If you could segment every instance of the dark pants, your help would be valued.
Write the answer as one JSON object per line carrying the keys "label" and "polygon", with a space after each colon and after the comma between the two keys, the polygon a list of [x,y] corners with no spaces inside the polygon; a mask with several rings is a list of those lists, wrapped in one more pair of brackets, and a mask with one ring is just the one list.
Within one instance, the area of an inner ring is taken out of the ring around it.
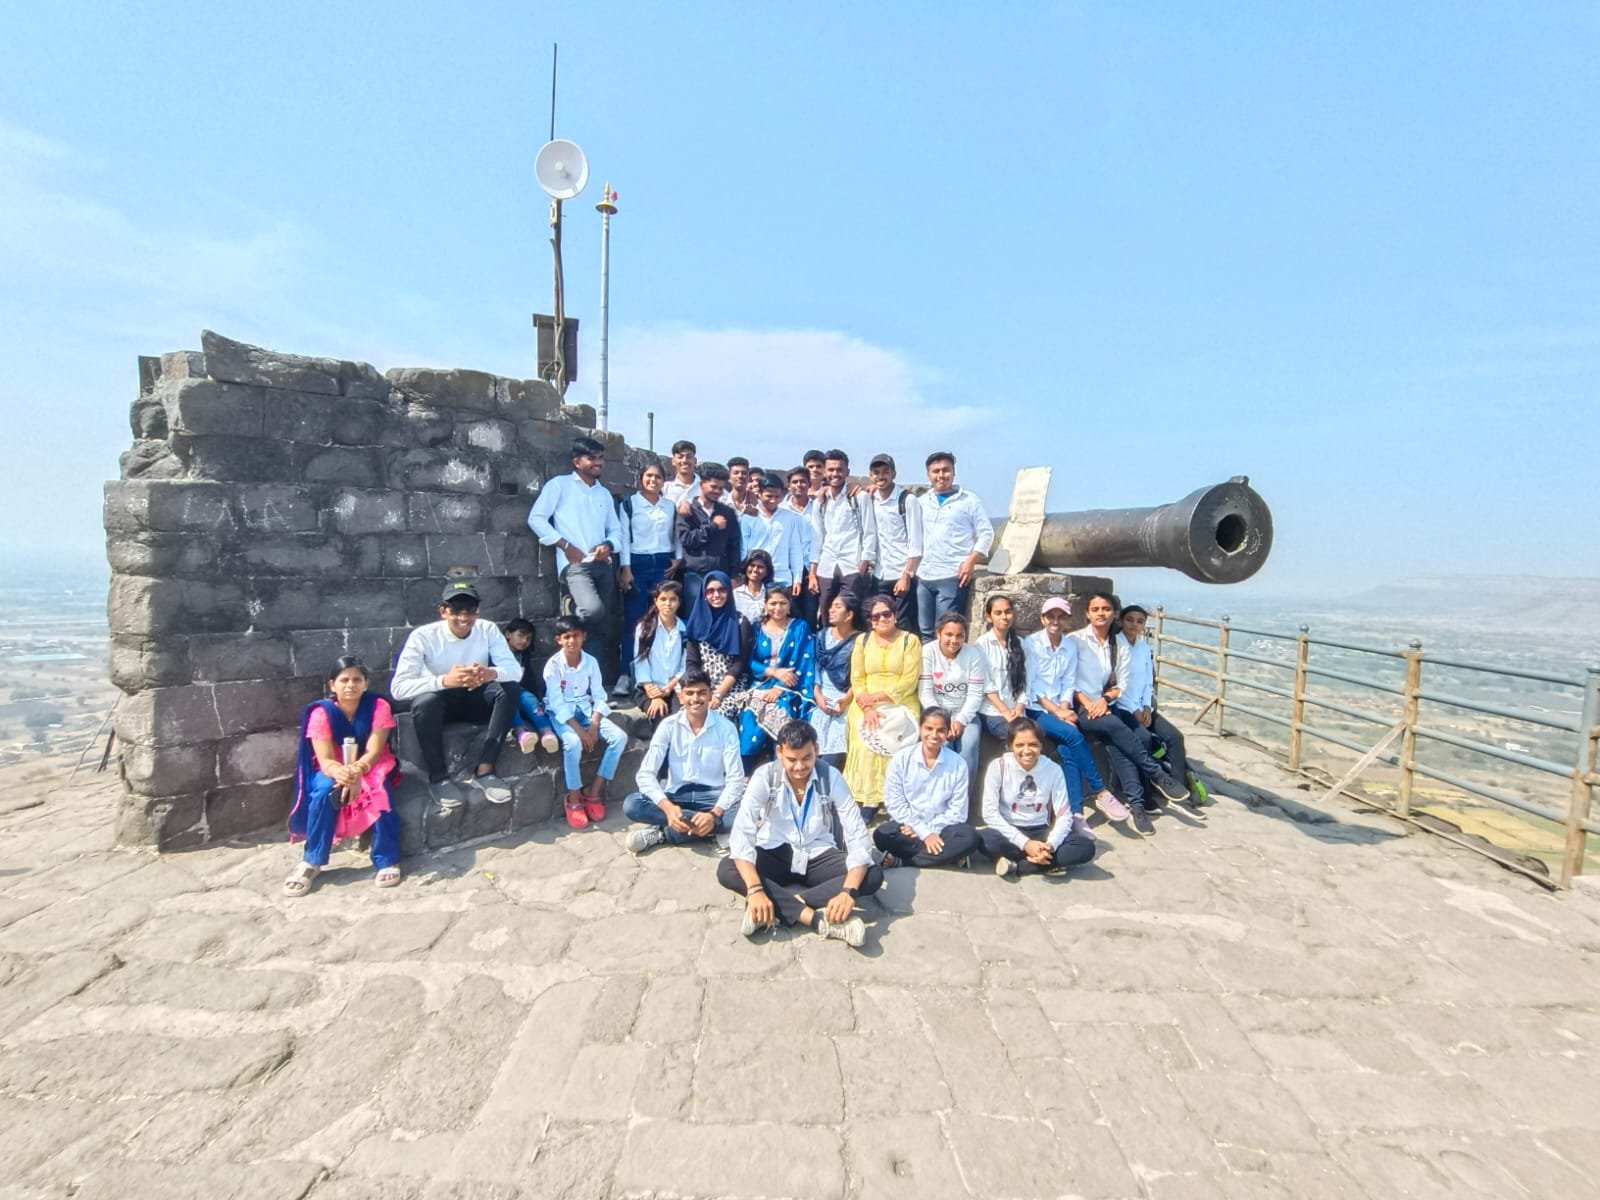
{"label": "dark pants", "polygon": [[[757,849],[754,866],[781,923],[787,926],[797,923],[803,908],[822,909],[840,892],[847,874],[846,855],[840,850],[826,850],[812,856],[803,875],[791,873],[792,847],[785,845],[774,849]],[[717,877],[722,886],[741,895],[746,894],[745,885],[732,858],[723,858],[718,862]],[[875,865],[869,868],[858,890],[861,896],[873,895],[883,884],[883,872]]]}
{"label": "dark pants", "polygon": [[[1086,833],[1070,833],[1054,851],[1053,862],[1054,867],[1068,868],[1086,864],[1094,857],[1096,846],[1093,837]],[[997,830],[985,828],[978,831],[982,853],[991,859],[1006,858],[1020,864],[1026,864],[1025,854]],[[1019,828],[1019,832],[1043,842],[1048,831],[1047,825],[1034,828]]]}
{"label": "dark pants", "polygon": [[1099,793],[1104,786],[1081,730],[1082,716],[1078,727],[1039,708],[1027,708],[1027,715],[1039,724],[1045,735],[1057,746],[1057,755],[1065,775],[1070,807],[1074,813],[1081,813],[1084,799],[1083,781],[1087,780],[1095,793]]}
{"label": "dark pants", "polygon": [[1090,718],[1080,706],[1078,712],[1078,727],[1083,736],[1095,738],[1105,746],[1107,756],[1123,790],[1123,800],[1129,804],[1144,804],[1146,795],[1144,779],[1156,777],[1164,768],[1151,756],[1151,738],[1141,730],[1138,734],[1112,710],[1100,718]]}
{"label": "dark pants", "polygon": [[623,596],[623,609],[624,629],[623,648],[626,654],[625,668],[631,675],[633,662],[637,652],[636,626],[638,622],[650,606],[652,589],[666,577],[666,568],[672,561],[672,555],[667,552],[655,554],[633,554],[630,566],[633,576],[633,584]]}
{"label": "dark pants", "polygon": [[965,614],[971,589],[970,583],[965,586],[958,585],[957,576],[944,579],[924,579],[919,577],[917,585],[917,616],[920,635],[926,641],[934,639],[937,619],[949,610]]}
{"label": "dark pants", "polygon": [[873,839],[878,848],[894,855],[907,865],[918,867],[930,867],[956,863],[976,851],[979,844],[978,833],[970,824],[956,823],[937,831],[944,842],[944,849],[937,855],[928,853],[921,838],[903,833],[900,826],[891,817],[873,831]]}
{"label": "dark pants", "polygon": [[[650,700],[642,687],[636,687],[633,691],[631,697],[631,704],[642,712],[647,710]],[[667,711],[660,717],[652,719],[652,727],[666,716],[677,711],[681,707],[678,697],[678,693],[674,692],[667,700]]]}
{"label": "dark pants", "polygon": [[848,605],[860,615],[865,597],[864,577],[858,572],[844,574],[841,568],[835,567],[831,577],[818,573],[819,589],[816,597],[818,627],[827,624],[827,615],[833,598],[842,592]]}
{"label": "dark pants", "polygon": [[888,579],[880,579],[875,576],[871,579],[870,596],[885,595],[895,607],[897,625],[901,630],[914,633],[918,632],[917,597],[918,588],[916,576],[912,576],[907,589],[904,593],[896,595],[893,590],[898,579],[898,575]]}
{"label": "dark pants", "polygon": [[[675,831],[668,826],[666,814],[652,799],[640,792],[634,792],[626,797],[623,803],[624,814],[631,820],[661,828],[670,844],[682,844],[694,840],[692,836]],[[711,811],[721,798],[722,789],[687,783],[677,791],[667,793],[668,797],[688,814]],[[732,808],[725,811],[717,821],[709,837],[729,832],[739,806],[736,801]]]}
{"label": "dark pants", "polygon": [[443,748],[443,726],[448,721],[487,726],[475,758],[469,754],[470,763],[493,766],[517,711],[521,689],[519,684],[494,681],[476,689],[449,688],[416,697],[410,704],[415,730],[431,783],[441,781],[450,773]]}
{"label": "dark pants", "polygon": [[791,596],[792,614],[808,626],[814,629],[819,628],[826,623],[825,618],[819,622],[817,607],[817,597],[810,592],[806,576],[802,576],[800,596]]}
{"label": "dark pants", "polygon": [[1164,747],[1164,756],[1158,759],[1179,783],[1184,782],[1188,774],[1185,740],[1182,733],[1158,712],[1152,711],[1149,728],[1140,725],[1134,715],[1121,708],[1113,710],[1142,741],[1149,742],[1153,757],[1156,743]]}
{"label": "dark pants", "polygon": [[571,602],[574,614],[584,625],[586,636],[586,650],[596,658],[604,686],[610,690],[620,674],[622,601],[618,589],[615,564],[611,562],[589,562],[569,566],[562,576],[562,585]]}

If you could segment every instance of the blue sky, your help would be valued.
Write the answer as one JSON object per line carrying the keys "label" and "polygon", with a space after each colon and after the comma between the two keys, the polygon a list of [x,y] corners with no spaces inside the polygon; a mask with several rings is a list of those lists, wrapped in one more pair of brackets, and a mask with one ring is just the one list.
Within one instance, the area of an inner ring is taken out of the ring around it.
{"label": "blue sky", "polygon": [[[613,241],[612,426],[643,442],[645,410],[656,411],[657,444],[690,435],[708,455],[788,460],[813,443],[895,452],[911,473],[935,444],[957,448],[963,479],[1002,511],[1016,465],[1053,464],[1055,508],[1161,503],[1234,473],[1250,474],[1278,520],[1274,559],[1241,594],[1353,592],[1392,577],[1446,571],[1600,576],[1594,506],[1600,392],[1600,8],[1584,4],[422,5],[8,5],[0,22],[0,386],[12,446],[0,485],[0,548],[97,555],[100,488],[127,444],[136,355],[197,346],[201,327],[288,351],[532,374],[530,312],[550,307],[545,201],[530,166],[548,131],[549,44],[562,44],[558,133],[585,146],[595,178],[567,213],[568,310],[596,326],[600,181],[621,190]],[[575,398],[593,396],[595,345],[589,338]]]}

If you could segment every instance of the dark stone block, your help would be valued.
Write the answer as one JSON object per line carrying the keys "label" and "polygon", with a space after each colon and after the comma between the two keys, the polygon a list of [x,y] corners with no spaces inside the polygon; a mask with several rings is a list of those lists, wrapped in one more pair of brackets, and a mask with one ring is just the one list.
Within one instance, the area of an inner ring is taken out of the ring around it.
{"label": "dark stone block", "polygon": [[136,442],[133,448],[119,456],[119,473],[122,479],[157,480],[180,479],[185,473],[186,467],[166,440],[145,439]]}
{"label": "dark stone block", "polygon": [[209,689],[213,694],[218,737],[233,737],[244,734],[289,728],[298,729],[299,718],[306,705],[323,695],[323,681],[319,678],[292,677],[280,679],[218,683]]}
{"label": "dark stone block", "polygon": [[518,497],[500,498],[487,502],[487,515],[481,527],[488,532],[524,535],[534,541],[534,537],[527,523],[533,499]]}
{"label": "dark stone block", "polygon": [[580,432],[556,420],[536,420],[519,420],[517,427],[519,442],[525,452],[547,456],[561,465],[556,473],[564,473],[571,470],[571,445]]}
{"label": "dark stone block", "polygon": [[503,554],[498,567],[502,573],[519,576],[537,574],[541,569],[543,549],[531,531],[499,535],[493,534],[485,535],[492,543],[494,538],[504,538]]}
{"label": "dark stone block", "polygon": [[184,795],[150,798],[134,794],[124,794],[116,815],[115,836],[120,844],[152,847],[167,851],[186,849],[202,845],[206,839],[205,814],[205,797],[203,793],[190,793]]}
{"label": "dark stone block", "polygon": [[480,787],[462,784],[462,790],[466,797],[463,819],[458,828],[460,840],[465,841],[491,837],[509,832],[514,804],[491,804]]}
{"label": "dark stone block", "polygon": [[561,397],[553,385],[541,380],[496,379],[496,410],[500,416],[514,420],[540,419],[551,420],[557,418],[562,405]]}
{"label": "dark stone block", "polygon": [[381,536],[381,571],[385,577],[409,579],[427,575],[427,552],[423,536],[419,534],[386,534]]}
{"label": "dark stone block", "polygon": [[131,407],[130,422],[134,439],[152,439],[163,440],[169,435],[167,408],[158,396],[145,394],[137,398]]}
{"label": "dark stone block", "polygon": [[146,395],[153,391],[161,377],[161,361],[159,357],[151,356],[138,356],[137,363],[140,395]]}
{"label": "dark stone block", "polygon": [[518,586],[518,602],[520,615],[529,618],[553,618],[559,615],[560,589],[554,573],[554,565],[549,561],[546,551],[545,574],[541,576],[522,576]]}
{"label": "dark stone block", "polygon": [[207,837],[213,841],[234,837],[284,825],[293,803],[293,778],[282,778],[276,780],[248,783],[214,789],[207,794],[205,809]]}
{"label": "dark stone block", "polygon": [[213,539],[184,533],[150,533],[142,535],[114,534],[107,539],[107,558],[114,574],[167,579],[219,579],[229,575],[236,569],[233,560]]}
{"label": "dark stone block", "polygon": [[169,746],[214,741],[224,736],[212,687],[208,685],[191,685],[150,689],[128,696],[118,705],[113,724],[119,742]]}
{"label": "dark stone block", "polygon": [[403,627],[381,626],[361,628],[295,631],[290,637],[293,662],[297,675],[324,679],[338,658],[350,655],[359,657],[372,673],[387,673],[394,662],[406,632]]}
{"label": "dark stone block", "polygon": [[290,638],[282,633],[231,633],[223,635],[198,636],[189,639],[189,664],[196,682],[224,682],[281,678],[293,675]]}
{"label": "dark stone block", "polygon": [[353,571],[352,554],[353,540],[329,534],[313,533],[256,537],[245,544],[239,554],[240,570],[248,576],[283,576],[306,577],[331,576]]}
{"label": "dark stone block", "polygon": [[412,532],[432,534],[476,534],[483,530],[485,501],[477,496],[429,492],[408,494],[408,527]]}
{"label": "dark stone block", "polygon": [[401,421],[396,411],[382,399],[365,399],[345,398],[338,406],[332,436],[334,442],[342,445],[363,446],[400,445]]}
{"label": "dark stone block", "polygon": [[262,388],[219,382],[209,379],[164,380],[156,393],[165,405],[168,429],[173,433],[257,438],[272,435],[264,428],[265,393]]}
{"label": "dark stone block", "polygon": [[402,856],[410,857],[420,854],[426,849],[425,816],[428,807],[437,805],[425,780],[408,773],[403,773],[399,782],[394,784],[391,790],[391,802],[399,823]]}
{"label": "dark stone block", "polygon": [[339,420],[339,411],[345,402],[342,397],[311,393],[273,391],[265,407],[264,432],[266,437],[308,445],[328,445],[334,441],[334,430]]}
{"label": "dark stone block", "polygon": [[458,419],[455,425],[453,439],[457,448],[479,450],[495,455],[514,454],[516,447],[516,428],[511,422],[493,418],[472,419]]}
{"label": "dark stone block", "polygon": [[400,587],[392,580],[342,577],[315,580],[258,578],[251,580],[253,628],[263,630],[341,629],[405,624],[405,600]]}
{"label": "dark stone block", "polygon": [[204,379],[209,377],[204,356],[200,351],[183,351],[169,352],[160,356],[159,380],[168,381],[188,379]]}
{"label": "dark stone block", "polygon": [[131,634],[146,635],[179,631],[182,627],[184,604],[183,598],[184,582],[177,580],[162,580],[133,576],[113,576],[110,586],[108,600],[108,623],[112,634]]}
{"label": "dark stone block", "polygon": [[294,477],[312,483],[330,483],[353,488],[374,488],[383,485],[385,477],[384,452],[376,448],[339,446],[323,447],[296,445],[293,449]]}
{"label": "dark stone block", "polygon": [[281,777],[294,772],[299,742],[299,721],[289,727],[264,730],[226,740],[218,744],[216,756],[216,782],[225,787],[240,784],[249,784]]}
{"label": "dark stone block", "polygon": [[237,510],[243,527],[252,533],[315,533],[320,527],[320,507],[316,491],[311,488],[289,484],[254,484],[240,486],[237,490]]}
{"label": "dark stone block", "polygon": [[351,534],[369,534],[400,533],[406,529],[407,499],[403,492],[365,490],[353,488],[341,488],[333,494],[327,510],[328,527],[340,533]]}
{"label": "dark stone block", "polygon": [[153,745],[130,742],[121,746],[120,759],[122,776],[128,791],[145,796],[167,796],[204,791],[217,785],[218,764],[215,743],[208,742],[182,745]]}
{"label": "dark stone block", "polygon": [[550,821],[561,808],[560,800],[565,791],[563,778],[559,766],[544,765],[512,783],[513,797],[512,827],[519,828],[540,825]]}
{"label": "dark stone block", "polygon": [[331,394],[338,394],[341,364],[334,360],[285,354],[234,341],[209,331],[202,331],[202,345],[207,371],[213,379],[287,390]]}
{"label": "dark stone block", "polygon": [[462,450],[435,451],[413,450],[390,452],[387,475],[391,485],[409,490],[456,492],[482,495],[495,493],[497,478],[494,463],[486,452]]}
{"label": "dark stone block", "polygon": [[168,442],[188,477],[195,479],[246,482],[276,482],[296,479],[289,444],[261,438],[218,436],[192,436],[174,433]]}
{"label": "dark stone block", "polygon": [[339,363],[340,392],[347,397],[385,401],[389,396],[392,386],[371,363],[344,361]]}
{"label": "dark stone block", "polygon": [[464,805],[445,811],[435,799],[431,799],[424,809],[424,840],[427,848],[435,849],[456,844],[465,839],[462,830],[465,824],[466,811]]}
{"label": "dark stone block", "polygon": [[430,623],[439,619],[438,614],[439,602],[443,581],[429,577],[407,579],[403,582],[405,601],[405,624],[414,627]]}
{"label": "dark stone block", "polygon": [[449,410],[443,411],[416,404],[409,404],[400,412],[398,424],[398,439],[392,442],[386,439],[385,443],[408,448],[428,448],[445,446],[451,442],[454,426],[454,416]]}
{"label": "dark stone block", "polygon": [[483,372],[459,369],[445,370],[425,368],[394,368],[385,373],[386,379],[394,389],[403,393],[410,401],[435,407],[463,409],[491,414],[496,409],[496,377]]}
{"label": "dark stone block", "polygon": [[508,574],[505,564],[507,534],[430,534],[425,536],[430,574],[442,578],[449,577],[455,568],[470,568],[467,573],[479,576]]}
{"label": "dark stone block", "polygon": [[153,640],[131,635],[112,636],[109,654],[109,671],[112,684],[125,692],[136,692],[151,688],[183,685],[191,682],[191,663],[188,651],[191,639],[172,637]]}
{"label": "dark stone block", "polygon": [[217,483],[157,480],[107,482],[105,486],[105,526],[108,531],[138,533],[151,532],[191,532],[230,535],[239,527],[234,508],[236,489]]}
{"label": "dark stone block", "polygon": [[594,429],[596,422],[596,416],[594,407],[587,404],[563,405],[560,414],[560,419],[568,425],[576,426],[587,432]]}

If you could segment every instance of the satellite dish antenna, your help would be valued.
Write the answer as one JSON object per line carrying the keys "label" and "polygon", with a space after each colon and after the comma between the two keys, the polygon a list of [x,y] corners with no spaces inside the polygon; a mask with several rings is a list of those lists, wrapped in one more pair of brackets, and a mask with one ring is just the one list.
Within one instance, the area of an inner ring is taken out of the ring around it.
{"label": "satellite dish antenna", "polygon": [[534,170],[537,181],[544,191],[557,200],[572,199],[581,193],[586,185],[589,171],[585,154],[575,143],[561,138],[546,143],[537,153]]}

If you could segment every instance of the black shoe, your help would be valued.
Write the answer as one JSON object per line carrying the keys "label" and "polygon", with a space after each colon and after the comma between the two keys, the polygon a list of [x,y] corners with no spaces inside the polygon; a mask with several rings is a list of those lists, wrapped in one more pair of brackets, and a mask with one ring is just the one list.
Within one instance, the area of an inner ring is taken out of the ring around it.
{"label": "black shoe", "polygon": [[1132,823],[1135,830],[1142,836],[1153,836],[1155,829],[1149,809],[1143,804],[1132,805]]}
{"label": "black shoe", "polygon": [[1153,776],[1151,782],[1156,792],[1168,801],[1177,802],[1187,801],[1190,797],[1188,790],[1182,784],[1177,781],[1169,771],[1163,770]]}

